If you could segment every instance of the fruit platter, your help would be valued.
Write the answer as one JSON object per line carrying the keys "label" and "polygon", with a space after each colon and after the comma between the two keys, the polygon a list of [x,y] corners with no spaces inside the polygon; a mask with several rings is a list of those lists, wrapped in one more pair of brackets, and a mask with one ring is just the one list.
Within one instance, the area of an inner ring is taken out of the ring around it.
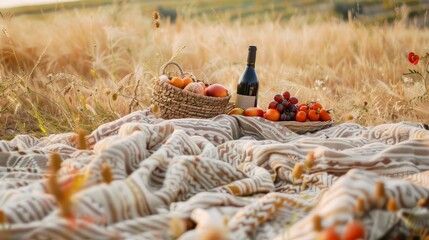
{"label": "fruit platter", "polygon": [[291,96],[290,91],[284,91],[283,94],[276,94],[273,99],[269,104],[267,109],[265,110],[259,107],[252,107],[244,109],[236,107],[228,112],[229,115],[242,115],[250,117],[262,117],[268,120],[276,122],[299,134],[320,130],[332,126],[335,122],[332,116],[332,110],[324,108],[322,104],[316,101],[312,101],[304,103],[299,103],[298,97]]}

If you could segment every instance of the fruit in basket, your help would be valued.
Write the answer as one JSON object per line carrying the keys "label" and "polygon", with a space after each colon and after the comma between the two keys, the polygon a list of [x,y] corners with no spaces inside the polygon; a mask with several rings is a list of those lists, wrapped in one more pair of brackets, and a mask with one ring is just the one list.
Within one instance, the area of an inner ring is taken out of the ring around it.
{"label": "fruit in basket", "polygon": [[165,82],[169,83],[170,81],[167,75],[163,75],[159,76],[159,81],[164,82]]}
{"label": "fruit in basket", "polygon": [[303,111],[299,111],[297,112],[295,117],[296,121],[301,122],[305,122],[307,119],[307,114]]}
{"label": "fruit in basket", "polygon": [[282,105],[286,108],[290,106],[291,105],[289,101],[285,99],[282,101]]}
{"label": "fruit in basket", "polygon": [[244,113],[244,109],[240,108],[236,107],[238,108],[233,108],[232,110],[228,112],[228,115],[243,115]]}
{"label": "fruit in basket", "polygon": [[[281,115],[279,111],[275,109],[268,109],[263,115],[264,118],[272,121],[277,121],[279,120]],[[282,106],[280,103],[278,106]]]}
{"label": "fruit in basket", "polygon": [[324,109],[321,109],[319,113],[320,117],[320,120],[323,121],[328,121],[332,120],[332,119],[331,115],[330,115],[328,110]]}
{"label": "fruit in basket", "polygon": [[282,95],[285,100],[289,100],[290,98],[290,93],[287,91],[285,91]]}
{"label": "fruit in basket", "polygon": [[185,87],[185,84],[183,80],[179,77],[173,77],[170,81],[169,83],[174,86],[182,89]]}
{"label": "fruit in basket", "polygon": [[204,90],[206,89],[206,85],[202,82],[196,82],[201,85]]}
{"label": "fruit in basket", "polygon": [[274,100],[279,103],[282,103],[283,100],[283,96],[279,94],[277,94],[274,96]]}
{"label": "fruit in basket", "polygon": [[276,110],[280,113],[282,113],[283,112],[285,108],[282,104],[278,104],[276,108]]}
{"label": "fruit in basket", "polygon": [[192,82],[188,84],[187,84],[185,88],[184,89],[184,90],[192,92],[196,94],[203,95],[205,95],[205,92],[203,88],[200,84]]}
{"label": "fruit in basket", "polygon": [[279,103],[275,101],[273,101],[269,104],[268,109],[276,109],[276,108]]}
{"label": "fruit in basket", "polygon": [[183,80],[185,87],[189,84],[194,82],[193,81],[192,78],[188,77],[184,78]]}
{"label": "fruit in basket", "polygon": [[295,97],[290,97],[289,102],[293,104],[297,104],[298,103],[298,99]]}
{"label": "fruit in basket", "polygon": [[252,116],[252,117],[256,116],[263,117],[264,112],[261,108],[257,107],[251,107],[246,109],[245,108],[243,115],[246,116]]}
{"label": "fruit in basket", "polygon": [[320,103],[317,102],[313,102],[309,104],[309,108],[315,110],[320,110],[324,108]]}
{"label": "fruit in basket", "polygon": [[310,110],[307,115],[308,119],[311,121],[319,121],[320,117],[319,112],[318,110]]}
{"label": "fruit in basket", "polygon": [[298,111],[302,111],[306,112],[307,115],[309,113],[309,109],[307,105],[306,104],[302,104],[298,107]]}
{"label": "fruit in basket", "polygon": [[207,96],[218,97],[224,97],[228,96],[228,91],[223,85],[219,84],[213,84],[209,86],[205,89],[205,93]]}
{"label": "fruit in basket", "polygon": [[333,120],[328,110],[324,109],[323,105],[317,102],[302,103],[298,105],[299,100],[296,96],[291,96],[290,92],[286,91],[281,94],[275,94],[273,101],[269,102],[267,113],[263,117],[268,119],[277,119],[277,116],[269,117],[274,112],[268,110],[276,110],[279,114],[278,121],[295,121],[301,122],[312,121],[328,121]]}

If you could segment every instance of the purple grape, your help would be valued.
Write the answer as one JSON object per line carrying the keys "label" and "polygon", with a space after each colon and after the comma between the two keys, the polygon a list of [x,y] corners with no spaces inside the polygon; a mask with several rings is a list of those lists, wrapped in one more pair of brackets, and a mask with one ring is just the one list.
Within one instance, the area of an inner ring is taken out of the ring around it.
{"label": "purple grape", "polygon": [[282,94],[284,99],[289,100],[290,98],[290,93],[287,91],[286,91]]}
{"label": "purple grape", "polygon": [[286,113],[282,113],[280,116],[280,121],[286,121],[287,119],[287,114]]}
{"label": "purple grape", "polygon": [[276,110],[280,113],[282,113],[284,110],[284,106],[281,104],[277,104]]}
{"label": "purple grape", "polygon": [[286,109],[290,104],[291,103],[287,100],[283,100],[282,103],[282,104]]}
{"label": "purple grape", "polygon": [[268,108],[271,109],[276,109],[276,108],[279,103],[275,101],[273,101],[269,104]]}
{"label": "purple grape", "polygon": [[296,113],[294,112],[290,112],[289,114],[291,118],[291,120],[295,120]]}
{"label": "purple grape", "polygon": [[274,100],[279,103],[282,103],[283,100],[283,96],[279,94],[277,94],[274,96]]}
{"label": "purple grape", "polygon": [[295,97],[291,97],[289,100],[291,103],[296,104],[298,103],[298,99]]}
{"label": "purple grape", "polygon": [[297,106],[294,104],[290,104],[290,109],[289,107],[290,112],[297,112]]}

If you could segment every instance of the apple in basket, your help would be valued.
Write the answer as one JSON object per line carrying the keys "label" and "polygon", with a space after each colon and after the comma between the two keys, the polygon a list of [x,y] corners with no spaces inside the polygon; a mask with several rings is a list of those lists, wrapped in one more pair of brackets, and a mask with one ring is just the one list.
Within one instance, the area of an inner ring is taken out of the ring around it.
{"label": "apple in basket", "polygon": [[196,82],[192,82],[192,83],[187,84],[185,88],[184,89],[184,90],[192,92],[196,94],[203,95],[205,95],[205,90],[201,84]]}
{"label": "apple in basket", "polygon": [[213,85],[209,85],[205,90],[205,94],[208,96],[215,97],[224,97],[228,96],[228,91],[223,85],[219,84],[211,84]]}

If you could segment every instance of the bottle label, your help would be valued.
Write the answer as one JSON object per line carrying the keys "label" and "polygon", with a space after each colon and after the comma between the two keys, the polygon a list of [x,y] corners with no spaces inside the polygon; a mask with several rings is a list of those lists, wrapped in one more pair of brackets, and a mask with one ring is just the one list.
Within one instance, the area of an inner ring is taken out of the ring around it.
{"label": "bottle label", "polygon": [[237,94],[235,103],[236,107],[238,107],[244,109],[244,110],[250,107],[255,107],[256,97],[257,96],[249,96]]}

